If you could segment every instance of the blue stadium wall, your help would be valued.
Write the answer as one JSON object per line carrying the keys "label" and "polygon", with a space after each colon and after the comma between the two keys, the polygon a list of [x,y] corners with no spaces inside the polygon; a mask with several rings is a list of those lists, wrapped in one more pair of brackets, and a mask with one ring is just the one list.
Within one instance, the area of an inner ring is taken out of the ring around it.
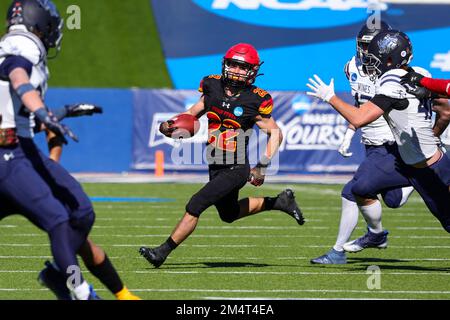
{"label": "blue stadium wall", "polygon": [[[142,89],[49,89],[47,96],[47,106],[56,108],[69,103],[88,102],[100,105],[104,108],[104,114],[98,115],[65,119],[64,122],[78,135],[80,143],[69,141],[69,145],[64,148],[62,164],[72,172],[121,172],[135,170],[154,170],[155,152],[162,150],[165,155],[165,168],[169,170],[186,171],[205,171],[207,168],[204,155],[207,136],[207,122],[205,116],[201,120],[201,130],[196,136],[181,143],[163,136],[158,130],[161,122],[183,111],[199,99],[200,93],[195,90]],[[355,137],[351,150],[354,154],[350,159],[344,159],[338,154],[337,149],[341,143],[347,126],[346,121],[327,104],[311,98],[301,91],[271,91],[275,105],[273,114],[285,136],[279,155],[273,162],[283,172],[296,173],[353,172],[363,157],[363,149],[359,142],[359,136]],[[249,154],[251,163],[256,163],[266,146],[266,135],[256,130],[252,137]],[[46,150],[44,134],[39,134],[37,140],[41,149]],[[349,103],[353,98],[346,92],[343,96]]]}
{"label": "blue stadium wall", "polygon": [[[206,170],[205,162],[195,161],[191,165],[177,159],[181,147],[158,133],[157,126],[164,119],[185,109],[200,96],[196,90],[203,75],[220,73],[222,56],[231,45],[240,42],[251,42],[259,51],[264,64],[260,70],[265,75],[258,78],[257,85],[271,92],[275,99],[274,115],[282,127],[286,138],[279,157],[280,169],[284,172],[299,173],[352,172],[364,156],[364,151],[359,142],[359,137],[355,137],[352,144],[353,157],[344,160],[336,151],[342,139],[346,124],[331,108],[304,95],[307,79],[316,73],[326,81],[334,76],[336,91],[350,102],[349,87],[343,73],[343,65],[355,54],[355,35],[368,17],[374,17],[374,12],[367,8],[369,1],[359,0],[181,0],[151,0],[152,5],[168,69],[176,90],[86,89],[50,89],[47,98],[48,105],[57,107],[70,102],[91,102],[101,104],[105,110],[104,115],[65,120],[80,137],[80,143],[70,142],[63,154],[63,164],[72,172],[118,172],[134,170],[153,170],[155,151],[164,150],[166,157],[166,168],[170,170]],[[450,5],[428,4],[390,4],[380,7],[381,17],[395,28],[405,31],[411,37],[414,48],[413,64],[427,68],[435,78],[450,78],[450,49],[448,43],[450,36]],[[203,146],[206,128],[204,124],[202,131],[191,141],[193,145]],[[46,148],[42,135],[38,138],[41,148]],[[205,151],[197,148],[193,153]]]}
{"label": "blue stadium wall", "polygon": [[231,45],[241,42],[251,43],[259,50],[261,59],[265,62],[261,69],[264,76],[258,78],[257,84],[267,90],[307,90],[306,83],[308,78],[315,74],[320,75],[324,80],[335,79],[335,87],[337,91],[348,91],[349,87],[343,72],[343,66],[356,52],[355,38],[362,25],[379,17],[386,21],[394,28],[406,32],[411,38],[414,49],[414,58],[412,64],[426,68],[437,78],[450,78],[450,50],[448,42],[450,35],[450,5],[446,4],[408,4],[383,4],[379,6],[379,15],[367,6],[375,1],[358,0],[179,0],[151,1],[169,71],[176,89],[196,89],[201,78],[208,74],[220,73],[222,56]]}

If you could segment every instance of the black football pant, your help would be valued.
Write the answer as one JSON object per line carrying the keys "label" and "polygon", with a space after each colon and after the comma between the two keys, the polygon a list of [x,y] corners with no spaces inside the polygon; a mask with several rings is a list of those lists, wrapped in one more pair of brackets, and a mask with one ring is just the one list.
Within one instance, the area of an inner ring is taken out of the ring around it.
{"label": "black football pant", "polygon": [[199,218],[200,214],[212,205],[215,205],[222,220],[229,223],[235,221],[239,214],[240,209],[238,201],[239,194],[239,190],[245,186],[250,172],[250,167],[247,163],[242,165],[209,165],[209,177],[210,181],[192,197],[186,206],[186,212]]}

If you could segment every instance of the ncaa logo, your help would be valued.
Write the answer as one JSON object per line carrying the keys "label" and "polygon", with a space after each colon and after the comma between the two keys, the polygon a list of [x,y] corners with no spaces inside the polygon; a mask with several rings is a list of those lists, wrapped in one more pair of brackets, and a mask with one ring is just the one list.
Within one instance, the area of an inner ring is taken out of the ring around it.
{"label": "ncaa logo", "polygon": [[372,0],[192,0],[196,5],[203,9],[223,17],[255,25],[285,28],[324,28],[347,25],[364,21],[367,17],[368,10],[387,10],[387,4],[375,2]]}
{"label": "ncaa logo", "polygon": [[358,77],[356,73],[352,73],[351,75],[351,79],[352,81],[356,81]]}
{"label": "ncaa logo", "polygon": [[235,116],[239,117],[243,115],[243,111],[244,112],[242,107],[238,106],[237,108],[236,106],[233,112]]}

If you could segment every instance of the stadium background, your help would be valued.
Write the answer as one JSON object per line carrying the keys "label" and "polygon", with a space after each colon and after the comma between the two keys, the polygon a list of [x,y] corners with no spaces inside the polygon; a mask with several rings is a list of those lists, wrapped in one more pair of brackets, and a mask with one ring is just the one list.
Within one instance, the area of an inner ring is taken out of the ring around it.
{"label": "stadium background", "polygon": [[[279,102],[279,118],[288,113],[287,123],[298,118],[299,126],[329,125],[329,123],[303,123],[304,114],[316,109],[327,114],[333,112],[303,95],[307,78],[315,72],[325,79],[335,78],[337,90],[344,95],[348,89],[341,67],[355,52],[354,37],[367,14],[365,8],[356,8],[349,16],[346,11],[326,8],[309,12],[272,9],[262,6],[259,11],[245,12],[245,22],[234,1],[225,11],[211,10],[212,0],[54,0],[64,17],[66,7],[75,4],[81,8],[81,30],[65,30],[62,50],[58,58],[49,62],[52,75],[47,100],[50,107],[81,101],[96,103],[105,107],[104,115],[66,121],[80,137],[80,143],[72,143],[64,150],[62,162],[71,172],[108,173],[141,172],[151,177],[155,150],[165,150],[168,169],[180,173],[186,166],[170,166],[171,147],[166,141],[150,147],[148,137],[156,126],[159,113],[182,111],[198,94],[195,90],[202,76],[220,72],[221,56],[230,45],[242,41],[255,43],[265,63],[257,84],[273,92]],[[447,235],[428,212],[420,198],[415,195],[404,208],[394,211],[385,208],[385,223],[392,232],[392,244],[386,252],[365,252],[351,258],[347,266],[312,269],[308,260],[322,253],[334,242],[340,209],[340,185],[298,185],[303,180],[291,175],[278,179],[284,183],[266,185],[261,188],[244,187],[242,196],[275,194],[287,186],[294,188],[309,223],[300,229],[287,216],[271,213],[229,226],[220,222],[213,209],[208,210],[199,229],[168,261],[161,270],[151,270],[137,254],[139,245],[155,245],[164,240],[181,215],[185,201],[202,185],[181,183],[188,180],[177,179],[178,184],[83,184],[95,203],[98,219],[92,236],[109,252],[127,284],[145,298],[154,299],[243,298],[433,298],[448,299],[450,292],[447,285],[449,244]],[[0,224],[2,243],[0,247],[0,299],[21,299],[52,298],[49,293],[37,285],[35,278],[44,258],[51,258],[45,236],[21,217],[10,217]],[[411,35],[415,51],[415,64],[428,68],[435,77],[450,78],[450,53],[447,40],[450,33],[450,5],[418,1],[413,4],[397,4],[403,1],[392,1],[384,19]],[[294,164],[284,173],[351,173],[362,157],[362,149],[356,136],[352,145],[353,157],[344,161],[337,153],[338,140],[324,151],[322,147],[297,149],[279,162]],[[366,284],[366,268],[374,263],[383,269],[383,290],[372,290]],[[273,1],[251,0],[253,4],[275,3],[294,4],[303,2],[297,0]],[[348,3],[367,5],[368,1],[328,1],[329,4]],[[1,0],[0,12],[5,12],[9,1]],[[355,233],[361,234],[365,228],[361,221]],[[343,123],[335,119],[331,126],[345,127]],[[97,289],[103,287],[95,280],[89,278]],[[314,166],[325,162],[330,165],[326,168]],[[204,178],[188,178],[193,182],[200,182]],[[103,296],[110,298],[104,289],[99,289]],[[307,182],[320,180],[320,176],[315,176]],[[306,168],[303,164],[309,160],[312,166]],[[310,14],[314,19],[300,19]],[[40,147],[46,149],[40,136]]]}
{"label": "stadium background", "polygon": [[[81,30],[71,30],[66,28],[61,55],[49,62],[52,73],[47,100],[49,107],[58,107],[66,103],[85,101],[97,103],[105,108],[104,116],[81,120],[71,119],[66,121],[80,137],[80,144],[73,143],[65,150],[62,162],[72,172],[123,172],[153,169],[156,150],[165,151],[166,169],[206,171],[205,162],[192,166],[174,163],[171,159],[172,141],[164,137],[156,130],[163,114],[180,112],[199,98],[197,87],[202,76],[221,72],[221,57],[228,47],[240,41],[253,43],[259,50],[264,63],[261,69],[264,76],[258,78],[257,85],[271,92],[275,98],[275,116],[283,130],[285,140],[280,153],[280,171],[287,173],[352,173],[363,157],[363,149],[356,136],[352,145],[353,157],[344,160],[336,151],[342,140],[346,122],[327,105],[305,95],[307,78],[316,72],[324,79],[335,78],[336,90],[350,102],[349,87],[342,71],[344,63],[355,53],[355,35],[366,18],[373,13],[366,8],[371,1],[320,1],[324,7],[316,9],[318,1],[213,0],[121,1],[73,1],[62,0],[57,2],[65,19],[71,17],[65,10],[73,3],[81,8]],[[450,24],[447,18],[450,13],[448,5],[429,5],[407,4],[390,4],[386,7],[380,6],[383,18],[395,27],[407,32],[413,40],[415,57],[413,64],[428,68],[435,77],[447,77],[450,69],[450,53],[444,40],[450,32]],[[201,145],[206,139],[206,130],[194,140]],[[308,10],[295,8],[300,3],[312,5]],[[245,8],[245,3],[252,5],[259,10]],[[7,1],[2,1],[2,9],[6,8]],[[173,90],[157,90],[166,87]]]}

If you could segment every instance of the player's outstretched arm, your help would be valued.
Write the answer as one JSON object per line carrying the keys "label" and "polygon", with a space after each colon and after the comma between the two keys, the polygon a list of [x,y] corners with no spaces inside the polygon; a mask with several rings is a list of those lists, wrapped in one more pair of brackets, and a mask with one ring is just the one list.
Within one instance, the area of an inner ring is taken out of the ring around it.
{"label": "player's outstretched arm", "polygon": [[402,85],[404,85],[408,92],[412,94],[417,95],[415,91],[421,86],[433,92],[444,96],[445,97],[450,97],[450,80],[439,79],[435,79],[428,77],[426,77],[420,73],[416,72],[412,69],[410,69],[407,74],[401,77],[401,81]]}
{"label": "player's outstretched arm", "polygon": [[317,75],[313,75],[315,79],[309,79],[310,83],[306,85],[312,90],[306,94],[319,98],[328,103],[348,121],[352,125],[356,128],[359,128],[372,122],[379,118],[384,112],[382,109],[370,101],[363,104],[358,108],[347,103],[337,96],[334,92],[334,83],[333,78],[329,85],[325,84]]}
{"label": "player's outstretched arm", "polygon": [[66,126],[59,123],[57,119],[47,111],[39,93],[31,84],[27,71],[23,68],[19,67],[14,69],[9,73],[10,83],[21,99],[22,102],[25,107],[35,114],[35,115],[46,127],[48,129],[52,131],[63,139],[63,142],[67,144],[67,141],[64,136],[67,135],[75,141],[79,140],[72,131]]}
{"label": "player's outstretched arm", "polygon": [[93,104],[83,103],[74,104],[66,105],[60,108],[53,110],[51,110],[52,114],[56,116],[56,118],[60,121],[65,118],[69,117],[92,116],[94,114],[99,114],[103,113],[103,108],[99,106]]}
{"label": "player's outstretched arm", "polygon": [[202,96],[194,105],[185,112],[183,113],[192,115],[198,118],[202,115],[203,115],[205,107],[204,104],[204,96]]}
{"label": "player's outstretched arm", "polygon": [[433,102],[433,111],[436,112],[436,118],[435,123],[433,129],[434,135],[438,137],[445,131],[449,124],[450,120],[450,108],[449,101],[446,99],[435,99]]}

